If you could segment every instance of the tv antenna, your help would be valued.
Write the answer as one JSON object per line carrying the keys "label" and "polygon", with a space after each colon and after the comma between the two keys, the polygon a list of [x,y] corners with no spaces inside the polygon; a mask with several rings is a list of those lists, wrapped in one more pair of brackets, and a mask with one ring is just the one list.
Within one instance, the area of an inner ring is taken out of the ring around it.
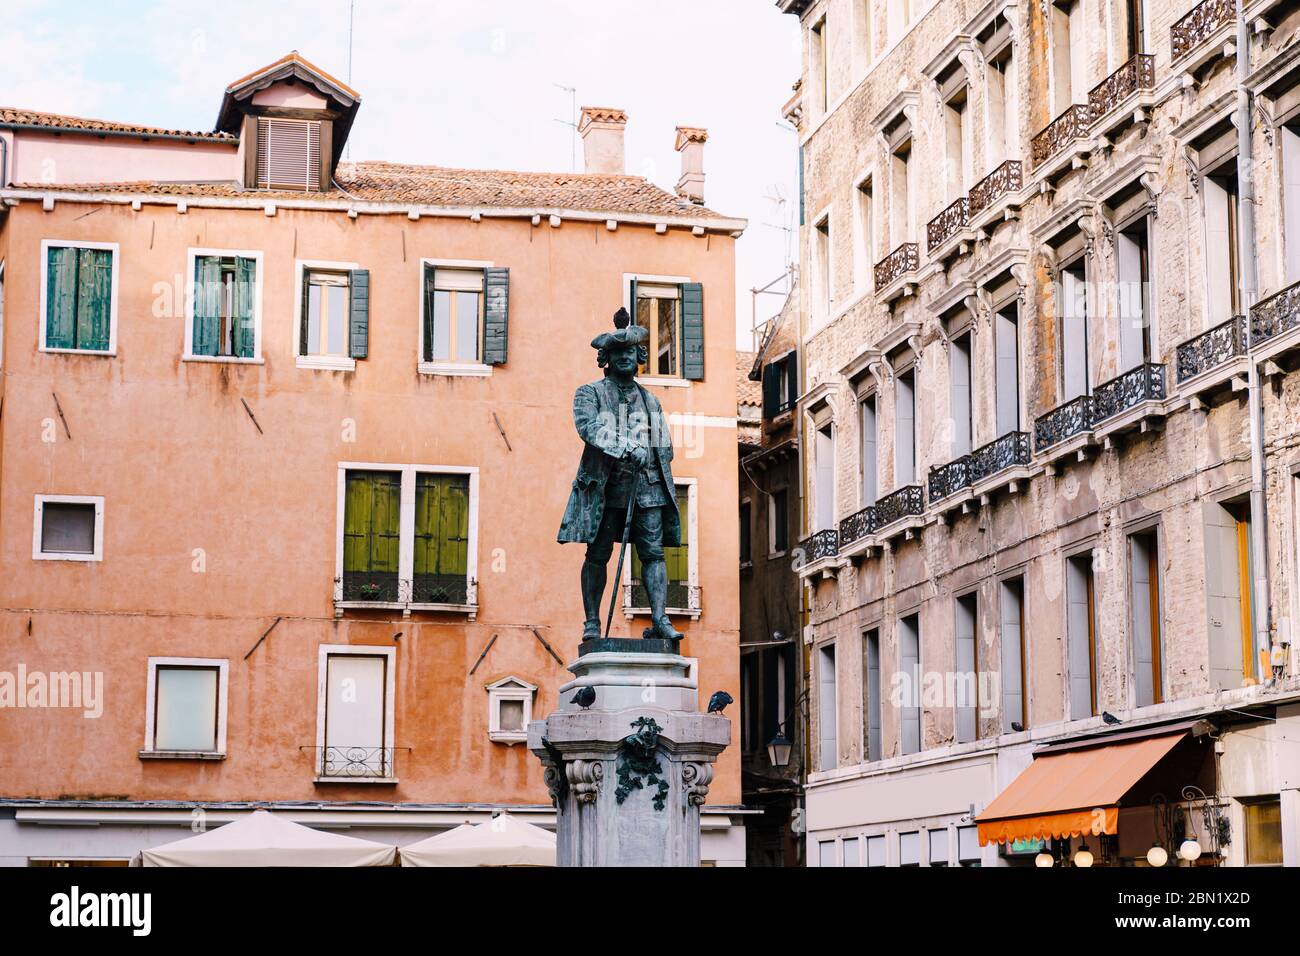
{"label": "tv antenna", "polygon": [[576,100],[576,88],[557,83],[551,85],[564,92],[570,94],[571,104],[570,119],[555,118],[554,121],[571,128],[572,132],[571,147],[571,171],[576,172],[576,159],[578,135],[578,120]]}

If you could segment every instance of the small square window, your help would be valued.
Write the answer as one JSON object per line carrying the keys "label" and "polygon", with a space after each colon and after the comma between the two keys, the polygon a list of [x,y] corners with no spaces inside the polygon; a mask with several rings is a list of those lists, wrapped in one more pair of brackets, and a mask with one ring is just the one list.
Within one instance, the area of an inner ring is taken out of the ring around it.
{"label": "small square window", "polygon": [[148,662],[148,685],[144,746],[139,757],[151,759],[224,759],[226,743],[226,705],[228,661],[221,659],[184,658],[150,658]]}
{"label": "small square window", "polygon": [[532,716],[532,703],[537,687],[515,676],[509,676],[486,686],[489,696],[489,739],[511,745],[527,740],[527,728]]}
{"label": "small square window", "polygon": [[33,543],[33,559],[51,560],[102,561],[102,529],[103,499],[96,497],[58,496],[37,496],[35,504]]}

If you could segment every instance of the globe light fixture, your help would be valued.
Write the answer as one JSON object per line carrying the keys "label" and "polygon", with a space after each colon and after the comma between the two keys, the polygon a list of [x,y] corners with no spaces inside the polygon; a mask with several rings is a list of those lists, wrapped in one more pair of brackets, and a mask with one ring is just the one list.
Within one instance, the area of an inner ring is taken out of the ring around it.
{"label": "globe light fixture", "polygon": [[1168,861],[1169,854],[1165,848],[1158,844],[1153,844],[1146,854],[1146,858],[1149,865],[1157,868],[1165,866]]}
{"label": "globe light fixture", "polygon": [[1035,866],[1039,868],[1049,868],[1054,866],[1054,859],[1051,853],[1043,851],[1036,855],[1035,860]]}
{"label": "globe light fixture", "polygon": [[1178,855],[1187,862],[1194,862],[1202,855],[1202,848],[1196,839],[1190,838],[1182,843],[1179,848]]}
{"label": "globe light fixture", "polygon": [[1074,856],[1073,861],[1076,867],[1088,868],[1092,867],[1094,860],[1093,855],[1085,843],[1080,848]]}

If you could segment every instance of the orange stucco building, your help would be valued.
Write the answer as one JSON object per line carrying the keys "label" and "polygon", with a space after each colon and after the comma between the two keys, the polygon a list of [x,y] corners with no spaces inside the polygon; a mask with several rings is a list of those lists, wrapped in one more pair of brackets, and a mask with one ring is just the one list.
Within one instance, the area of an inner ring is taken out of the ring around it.
{"label": "orange stucco building", "polygon": [[[734,242],[745,224],[702,205],[702,129],[679,130],[684,173],[675,194],[622,172],[622,112],[584,110],[585,174],[489,172],[339,160],[360,96],[295,54],[230,85],[214,133],[168,131],[15,110],[0,110],[0,742],[0,863],[124,857],[182,834],[197,810],[224,820],[254,804],[278,806],[304,822],[367,828],[364,835],[406,842],[508,805],[545,824],[551,811],[540,763],[522,746],[521,724],[550,712],[580,638],[579,547],[554,543],[581,446],[570,419],[573,389],[600,374],[588,343],[621,304],[653,324],[651,364],[641,377],[670,414],[687,543],[671,556],[673,618],[705,692],[724,688],[738,698],[737,455],[734,377]],[[720,863],[744,861],[739,754],[723,753],[705,812],[704,857]],[[648,622],[630,568],[613,631],[637,635]]]}

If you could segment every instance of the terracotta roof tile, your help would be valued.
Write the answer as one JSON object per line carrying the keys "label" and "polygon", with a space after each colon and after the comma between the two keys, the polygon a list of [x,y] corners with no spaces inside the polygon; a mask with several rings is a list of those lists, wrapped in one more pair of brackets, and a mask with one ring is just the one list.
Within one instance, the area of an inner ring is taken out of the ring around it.
{"label": "terracotta roof tile", "polygon": [[762,402],[762,392],[761,383],[750,379],[749,374],[755,360],[756,354],[752,352],[737,350],[736,355],[736,376],[737,400],[740,405],[760,406]]}
{"label": "terracotta roof tile", "polygon": [[245,190],[235,183],[178,183],[156,182],[57,184],[15,184],[14,188],[81,192],[148,193],[175,196],[284,199],[324,198],[421,205],[539,209],[564,209],[696,219],[719,218],[719,214],[673,195],[639,176],[473,170],[367,161],[340,163],[335,176],[338,188],[322,192]]}
{"label": "terracotta roof tile", "polygon": [[178,130],[80,117],[14,108],[0,107],[0,126],[34,126],[60,130],[84,132],[108,132],[134,134],[142,136],[165,136],[238,143],[238,137],[228,133]]}

